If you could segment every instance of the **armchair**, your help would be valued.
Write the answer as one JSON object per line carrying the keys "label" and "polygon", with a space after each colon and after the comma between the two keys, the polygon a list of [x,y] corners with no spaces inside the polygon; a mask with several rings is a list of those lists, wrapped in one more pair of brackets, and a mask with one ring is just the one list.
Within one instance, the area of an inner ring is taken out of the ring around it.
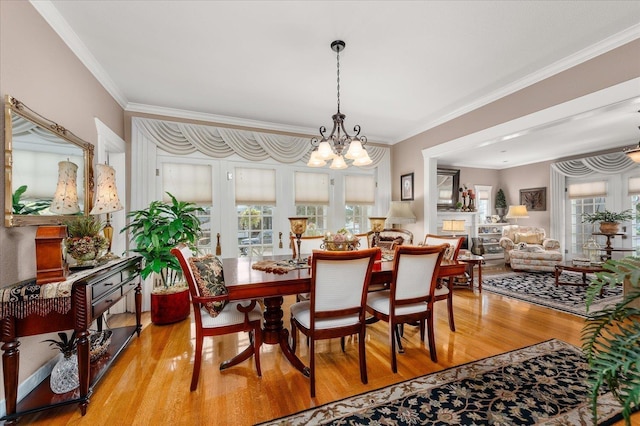
{"label": "armchair", "polygon": [[512,225],[507,225],[503,227],[502,236],[499,242],[504,251],[505,264],[510,265],[513,270],[524,269],[554,272],[556,265],[562,261],[562,254],[560,250],[560,244],[558,240],[547,238],[544,228],[528,226]]}

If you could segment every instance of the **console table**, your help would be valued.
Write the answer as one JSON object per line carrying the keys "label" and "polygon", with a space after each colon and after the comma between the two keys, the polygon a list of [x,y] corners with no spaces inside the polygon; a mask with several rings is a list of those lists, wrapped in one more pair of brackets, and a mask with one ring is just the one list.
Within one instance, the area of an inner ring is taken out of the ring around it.
{"label": "console table", "polygon": [[[135,256],[115,260],[89,270],[81,270],[67,277],[67,281],[37,286],[34,279],[23,281],[5,289],[0,289],[0,310],[3,374],[6,405],[6,414],[1,420],[13,425],[21,415],[70,404],[79,403],[82,415],[86,414],[89,398],[93,388],[135,334],[139,336],[141,329],[141,282],[139,276],[141,257]],[[63,394],[55,394],[50,389],[48,377],[17,404],[19,357],[19,337],[70,330],[76,331],[78,364],[80,383],[79,389]],[[135,292],[136,325],[112,329],[112,339],[106,355],[95,363],[90,363],[90,327],[96,319],[99,332],[102,328],[101,315],[131,291]]]}

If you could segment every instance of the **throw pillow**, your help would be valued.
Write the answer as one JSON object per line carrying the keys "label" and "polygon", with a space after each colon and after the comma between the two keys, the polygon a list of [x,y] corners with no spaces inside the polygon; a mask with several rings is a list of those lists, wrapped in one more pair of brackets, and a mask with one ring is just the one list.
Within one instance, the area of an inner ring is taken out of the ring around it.
{"label": "throw pillow", "polygon": [[540,239],[538,234],[536,233],[516,233],[515,236],[515,241],[513,242],[517,243],[524,242],[528,244],[540,244]]}
{"label": "throw pillow", "polygon": [[[222,260],[210,254],[200,258],[189,258],[189,263],[193,272],[194,278],[202,296],[215,296],[229,294],[224,282],[223,269]],[[223,309],[227,302],[226,300],[217,302],[209,302],[204,305],[205,308],[212,317],[216,317]]]}
{"label": "throw pillow", "polygon": [[386,250],[393,251],[395,248],[396,242],[394,241],[379,241],[377,244],[377,246],[381,248],[382,250]]}
{"label": "throw pillow", "polygon": [[453,260],[453,256],[455,252],[455,248],[453,245],[449,244],[445,250],[443,257],[443,259],[448,260]]}

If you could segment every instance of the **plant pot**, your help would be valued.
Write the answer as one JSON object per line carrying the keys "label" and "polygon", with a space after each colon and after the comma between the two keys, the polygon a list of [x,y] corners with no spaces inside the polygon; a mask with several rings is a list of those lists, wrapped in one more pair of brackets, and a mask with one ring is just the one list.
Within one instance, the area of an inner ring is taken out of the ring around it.
{"label": "plant pot", "polygon": [[151,321],[157,325],[162,325],[175,323],[183,320],[189,317],[190,309],[189,289],[185,287],[183,291],[168,293],[163,293],[151,292]]}
{"label": "plant pot", "polygon": [[618,233],[619,229],[619,223],[613,222],[600,222],[600,232],[603,234],[607,234],[609,235]]}
{"label": "plant pot", "polygon": [[500,223],[504,223],[505,222],[504,217],[506,213],[507,208],[500,208],[496,207],[496,212],[499,217],[499,221]]}

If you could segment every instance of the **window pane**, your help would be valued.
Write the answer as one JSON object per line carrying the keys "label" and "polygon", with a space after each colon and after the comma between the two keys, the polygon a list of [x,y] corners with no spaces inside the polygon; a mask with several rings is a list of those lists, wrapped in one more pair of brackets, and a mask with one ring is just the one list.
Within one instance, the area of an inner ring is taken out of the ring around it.
{"label": "window pane", "polygon": [[238,228],[237,233],[239,252],[239,256],[260,256],[273,254],[273,232],[272,228],[273,220],[271,206],[251,205],[237,205]]}

